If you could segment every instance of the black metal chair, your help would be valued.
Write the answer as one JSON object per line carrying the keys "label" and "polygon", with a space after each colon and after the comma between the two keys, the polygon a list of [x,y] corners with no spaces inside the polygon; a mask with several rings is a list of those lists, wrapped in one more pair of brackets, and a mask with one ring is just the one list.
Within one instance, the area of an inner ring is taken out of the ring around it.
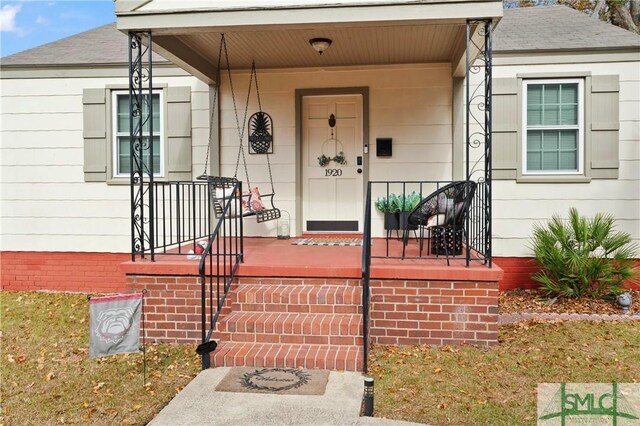
{"label": "black metal chair", "polygon": [[420,228],[420,240],[419,255],[422,256],[425,229],[428,233],[428,237],[430,241],[428,254],[433,253],[437,255],[444,254],[447,258],[447,264],[449,264],[449,255],[457,255],[462,253],[462,243],[464,239],[465,222],[477,185],[472,181],[455,181],[440,188],[422,200],[418,206],[410,213],[403,230],[403,250],[402,257],[405,258],[406,248],[408,243],[409,231],[412,227]]}

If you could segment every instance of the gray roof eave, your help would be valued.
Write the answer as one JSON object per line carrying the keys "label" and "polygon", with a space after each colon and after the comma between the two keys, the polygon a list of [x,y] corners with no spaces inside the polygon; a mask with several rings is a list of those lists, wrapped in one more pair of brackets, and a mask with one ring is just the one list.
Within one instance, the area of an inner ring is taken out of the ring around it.
{"label": "gray roof eave", "polygon": [[640,59],[640,54],[637,46],[603,46],[599,47],[570,48],[560,49],[529,49],[493,50],[493,55],[510,54],[508,55],[517,54],[528,55],[532,54],[547,53],[570,54],[574,52],[578,53],[595,52],[601,53],[606,52],[614,52],[618,53],[620,52],[639,53],[639,61]]}
{"label": "gray roof eave", "polygon": [[[35,64],[31,63],[27,64],[4,64],[0,63],[0,70],[19,70],[26,69],[33,70],[34,68],[40,70],[47,69],[66,70],[89,69],[113,69],[128,68],[128,62],[117,63],[111,62],[109,63],[91,63],[57,64],[44,63],[40,64]],[[170,67],[177,68],[177,66],[168,61],[163,61],[161,62],[154,62],[152,67],[172,68]]]}

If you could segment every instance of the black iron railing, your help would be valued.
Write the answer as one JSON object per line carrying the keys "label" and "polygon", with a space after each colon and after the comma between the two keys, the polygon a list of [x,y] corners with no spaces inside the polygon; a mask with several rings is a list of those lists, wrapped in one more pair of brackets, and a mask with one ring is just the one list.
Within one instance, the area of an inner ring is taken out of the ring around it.
{"label": "black iron railing", "polygon": [[237,194],[242,194],[242,183],[237,181],[232,192],[233,196],[224,200],[224,205],[222,213],[209,237],[199,263],[199,274],[201,282],[201,319],[202,341],[198,352],[202,357],[202,369],[210,368],[210,353],[215,347],[215,343],[211,344],[213,333],[238,267],[243,260],[243,250],[244,250],[242,217],[238,215],[232,217],[231,212],[239,211],[231,206],[237,205],[241,202]]}
{"label": "black iron railing", "polygon": [[371,181],[367,186],[365,205],[365,212],[370,212],[364,216],[363,238],[362,259],[362,295],[363,317],[363,352],[364,356],[363,365],[363,372],[368,374],[368,360],[369,338],[369,309],[370,291],[369,287],[370,281],[371,251],[371,198]]}
{"label": "black iron railing", "polygon": [[185,255],[192,251],[196,253],[198,240],[206,239],[211,235],[212,219],[211,193],[207,182],[196,181],[192,182],[161,182],[155,181],[152,186],[151,197],[154,201],[155,212],[153,216],[155,233],[153,243],[149,249],[153,250],[152,254]]}
{"label": "black iron railing", "polygon": [[[369,232],[374,236],[384,238],[384,251],[378,250],[370,257],[374,258],[419,259],[433,259],[445,257],[443,251],[430,251],[431,235],[425,229],[409,226],[406,222],[409,214],[421,200],[452,183],[452,181],[371,181],[369,185],[367,196],[371,196],[373,202],[365,209],[365,224],[369,219],[370,227]],[[484,182],[477,182],[475,191],[468,208],[464,213],[469,224],[460,225],[460,229],[453,229],[453,235],[457,231],[461,232],[462,244],[461,253],[451,252],[446,254],[447,259],[452,258],[464,259],[467,266],[473,261],[487,262],[489,253],[486,235],[486,223],[485,216],[486,208]],[[420,248],[416,255],[404,255],[403,244],[419,244]],[[392,211],[386,213],[379,208],[387,208]]]}

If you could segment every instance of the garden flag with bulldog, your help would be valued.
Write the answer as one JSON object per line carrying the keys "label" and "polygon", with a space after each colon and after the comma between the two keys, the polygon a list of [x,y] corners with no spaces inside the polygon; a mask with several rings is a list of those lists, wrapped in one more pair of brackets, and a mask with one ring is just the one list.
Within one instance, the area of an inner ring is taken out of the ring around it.
{"label": "garden flag with bulldog", "polygon": [[121,353],[139,352],[140,326],[142,306],[142,293],[90,298],[90,357],[98,357]]}

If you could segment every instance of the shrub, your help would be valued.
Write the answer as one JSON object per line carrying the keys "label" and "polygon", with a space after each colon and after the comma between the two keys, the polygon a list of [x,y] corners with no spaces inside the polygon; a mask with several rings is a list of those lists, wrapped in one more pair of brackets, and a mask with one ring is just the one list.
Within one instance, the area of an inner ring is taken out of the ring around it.
{"label": "shrub", "polygon": [[532,246],[536,259],[542,270],[532,275],[533,279],[538,282],[549,296],[572,297],[587,296],[601,298],[620,294],[623,290],[623,280],[636,280],[640,269],[634,267],[634,257],[638,246],[631,243],[630,234],[615,231],[613,215],[598,213],[591,219],[580,216],[575,208],[570,208],[569,219],[565,221],[555,214],[545,227],[538,224],[534,225]]}

